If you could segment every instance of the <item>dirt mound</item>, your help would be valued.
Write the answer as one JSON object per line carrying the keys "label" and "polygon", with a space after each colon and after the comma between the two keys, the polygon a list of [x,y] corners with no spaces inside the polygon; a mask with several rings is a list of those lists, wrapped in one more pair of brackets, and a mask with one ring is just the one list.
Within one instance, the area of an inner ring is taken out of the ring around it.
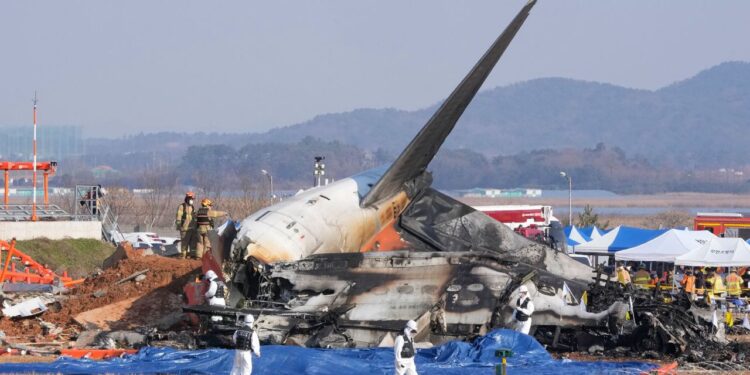
{"label": "dirt mound", "polygon": [[[201,262],[197,260],[186,260],[160,257],[155,255],[145,255],[127,246],[117,251],[124,251],[125,255],[114,267],[105,270],[99,275],[88,278],[84,283],[74,288],[61,302],[59,308],[52,307],[40,317],[44,321],[54,323],[68,332],[81,330],[81,325],[74,320],[78,314],[128,300],[125,304],[126,310],[120,315],[103,316],[101,320],[107,320],[111,329],[125,329],[143,325],[156,323],[161,317],[180,312],[182,287],[189,281],[200,275]],[[0,328],[9,336],[31,336],[41,333],[41,328],[38,323],[32,319],[21,321],[13,321],[2,317]],[[116,284],[120,280],[147,268],[145,280],[139,281],[132,280]],[[102,314],[112,314],[106,309],[102,309]]]}

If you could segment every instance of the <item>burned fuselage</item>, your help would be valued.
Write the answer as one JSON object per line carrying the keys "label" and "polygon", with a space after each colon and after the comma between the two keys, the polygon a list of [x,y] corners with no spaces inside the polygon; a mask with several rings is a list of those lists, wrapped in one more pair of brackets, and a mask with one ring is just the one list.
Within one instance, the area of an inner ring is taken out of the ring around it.
{"label": "burned fuselage", "polygon": [[592,270],[559,252],[521,237],[502,224],[431,188],[431,176],[426,168],[524,22],[535,2],[531,0],[521,10],[462,81],[392,164],[337,181],[331,185],[314,188],[257,212],[240,222],[238,227],[230,226],[214,236],[212,251],[204,255],[204,267],[215,271],[231,286],[228,304],[262,315],[255,320],[271,341],[325,346],[333,344],[329,337],[339,337],[337,344],[364,346],[386,344],[392,330],[398,330],[405,320],[417,319],[421,336],[431,335],[437,325],[440,337],[475,334],[496,326],[509,326],[517,287],[528,285],[537,310],[533,317],[535,324],[571,325],[596,324],[618,309],[617,303],[596,315],[582,311],[576,300],[592,276]]}

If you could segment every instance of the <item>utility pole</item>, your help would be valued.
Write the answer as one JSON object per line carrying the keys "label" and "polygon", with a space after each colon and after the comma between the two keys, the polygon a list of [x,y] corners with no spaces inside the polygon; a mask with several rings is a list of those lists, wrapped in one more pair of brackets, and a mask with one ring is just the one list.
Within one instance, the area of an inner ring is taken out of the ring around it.
{"label": "utility pole", "polygon": [[33,175],[32,182],[33,186],[32,195],[32,212],[31,221],[37,221],[36,208],[37,203],[36,198],[37,174],[37,95],[35,90],[33,102]]}
{"label": "utility pole", "polygon": [[571,176],[567,173],[561,170],[560,174],[562,177],[567,179],[569,184],[569,224],[572,228],[573,225],[572,216],[572,180]]}
{"label": "utility pole", "polygon": [[262,168],[261,173],[266,176],[268,176],[267,177],[269,181],[270,194],[270,198],[272,203],[275,201],[275,197],[273,185],[273,178],[271,174],[266,170]]}
{"label": "utility pole", "polygon": [[322,161],[326,158],[322,156],[315,156],[314,159],[315,160],[314,165],[314,187],[321,186],[323,177],[325,174],[325,163]]}

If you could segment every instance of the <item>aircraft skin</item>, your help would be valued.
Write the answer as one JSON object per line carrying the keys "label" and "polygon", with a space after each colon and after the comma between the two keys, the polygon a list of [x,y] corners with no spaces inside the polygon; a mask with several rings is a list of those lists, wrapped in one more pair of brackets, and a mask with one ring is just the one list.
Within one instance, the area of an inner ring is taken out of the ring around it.
{"label": "aircraft skin", "polygon": [[408,199],[405,192],[400,192],[376,205],[360,208],[360,201],[369,189],[369,185],[376,184],[383,169],[374,169],[352,177],[343,179],[327,185],[309,189],[272,206],[256,212],[240,222],[240,229],[234,247],[243,253],[242,258],[246,259],[250,257],[267,264],[282,261],[295,261],[314,254],[359,252],[362,246],[405,209]]}
{"label": "aircraft skin", "polygon": [[[336,327],[347,327],[347,345],[368,346],[383,344],[389,330],[398,330],[405,320],[419,319],[420,333],[429,321],[429,310],[444,299],[448,329],[456,335],[472,335],[494,325],[510,326],[516,289],[523,283],[529,287],[536,308],[535,323],[568,326],[597,323],[613,313],[622,314],[622,306],[615,304],[603,312],[593,313],[582,311],[567,291],[579,297],[593,277],[592,269],[553,249],[523,238],[502,224],[430,188],[431,176],[425,169],[528,15],[536,0],[531,0],[524,7],[393,164],[305,191],[253,214],[240,222],[238,229],[233,226],[212,234],[212,251],[204,255],[204,270],[213,269],[230,285],[229,306],[244,304],[251,312],[265,315],[255,323],[270,342],[289,342],[303,320],[325,311],[338,311]],[[304,345],[323,346],[324,337],[314,340],[308,337],[322,334],[307,332]],[[271,312],[267,306],[284,306]]]}

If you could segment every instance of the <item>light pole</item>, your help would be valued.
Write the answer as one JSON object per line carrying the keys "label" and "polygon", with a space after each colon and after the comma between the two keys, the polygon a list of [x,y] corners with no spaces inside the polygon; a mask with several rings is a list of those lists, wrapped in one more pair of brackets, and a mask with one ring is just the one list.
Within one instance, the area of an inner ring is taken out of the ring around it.
{"label": "light pole", "polygon": [[314,187],[321,186],[323,177],[325,174],[325,163],[322,162],[326,157],[319,156],[315,156],[314,159],[315,160],[314,167]]}
{"label": "light pole", "polygon": [[275,197],[273,185],[273,178],[272,176],[267,170],[263,169],[261,171],[263,175],[267,176],[269,180],[270,190],[270,194],[271,202],[273,203],[275,199]]}
{"label": "light pole", "polygon": [[571,176],[567,173],[561,170],[560,175],[564,178],[566,178],[569,184],[569,224],[572,228],[573,225],[572,216],[572,180]]}

